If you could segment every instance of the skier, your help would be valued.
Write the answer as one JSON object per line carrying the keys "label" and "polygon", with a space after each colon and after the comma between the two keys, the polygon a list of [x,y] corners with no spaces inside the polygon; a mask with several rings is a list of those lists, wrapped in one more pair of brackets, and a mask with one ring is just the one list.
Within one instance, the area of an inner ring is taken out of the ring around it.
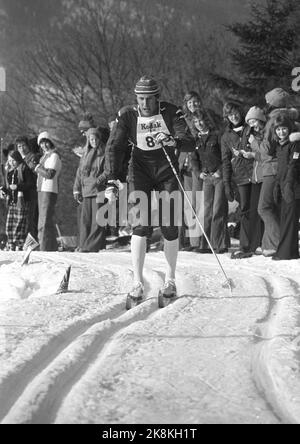
{"label": "skier", "polygon": [[[151,202],[151,191],[156,190],[160,192],[166,191],[166,196],[173,192],[178,190],[178,183],[162,148],[164,146],[173,164],[178,172],[178,162],[175,152],[176,148],[182,151],[191,152],[195,149],[195,143],[180,109],[176,106],[167,102],[160,101],[160,90],[156,80],[151,77],[143,76],[137,83],[134,91],[136,95],[137,104],[125,107],[119,111],[115,126],[106,148],[106,167],[109,172],[109,180],[106,196],[110,201],[114,199],[117,186],[116,181],[122,173],[122,164],[129,141],[132,149],[130,165],[134,190],[145,192],[148,204]],[[131,243],[134,283],[132,290],[128,295],[135,301],[142,301],[144,293],[143,268],[145,259],[147,234],[151,225],[148,217],[151,213],[146,209],[141,209],[140,221],[147,221],[134,226]],[[172,223],[164,226],[160,217],[160,225],[164,240],[164,250],[167,266],[164,285],[161,291],[165,297],[176,296],[175,273],[178,251],[178,227],[175,221],[175,214],[174,209],[171,217]]]}

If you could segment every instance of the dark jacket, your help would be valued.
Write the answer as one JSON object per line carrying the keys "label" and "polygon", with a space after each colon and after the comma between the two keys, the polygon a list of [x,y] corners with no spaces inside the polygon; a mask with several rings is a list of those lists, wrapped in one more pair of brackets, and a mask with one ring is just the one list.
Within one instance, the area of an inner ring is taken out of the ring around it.
{"label": "dark jacket", "polygon": [[[105,167],[110,179],[119,179],[124,167],[124,159],[128,153],[129,147],[127,142],[130,142],[132,149],[137,148],[137,128],[138,110],[137,106],[132,105],[124,108],[119,111],[116,124],[111,134],[106,147],[105,159],[106,163]],[[170,133],[175,139],[177,143],[177,149],[181,151],[192,152],[195,147],[195,143],[186,123],[181,110],[175,105],[165,102],[160,102],[160,111]],[[167,148],[167,151],[173,161],[177,163],[177,159],[174,148]]]}
{"label": "dark jacket", "polygon": [[222,160],[221,149],[219,141],[219,136],[217,132],[210,132],[206,135],[198,135],[196,141],[196,150],[191,154],[193,171],[198,175],[202,172],[207,174],[214,173],[220,169],[222,164]]}
{"label": "dark jacket", "polygon": [[23,159],[24,161],[31,170],[34,171],[35,168],[39,162],[42,156],[38,153],[34,153],[30,151],[30,152],[27,153]]}
{"label": "dark jacket", "polygon": [[[24,161],[32,172],[33,175],[35,179],[35,185],[37,182],[37,175],[34,170],[37,165],[38,164],[41,157],[42,156],[38,153],[35,153],[31,151],[30,152],[26,154],[23,160],[25,160]],[[37,188],[36,186],[30,191],[31,197],[31,199],[37,199]]]}
{"label": "dark jacket", "polygon": [[221,146],[223,170],[223,182],[230,184],[233,180],[238,186],[251,183],[253,171],[253,159],[245,159],[241,153],[237,156],[234,154],[233,149],[240,151],[240,150],[251,151],[251,148],[248,141],[250,133],[250,126],[244,126],[240,136],[229,126],[228,126],[221,138]]}
{"label": "dark jacket", "polygon": [[[18,193],[21,192],[23,193],[23,197],[25,202],[29,202],[31,198],[32,191],[36,189],[36,177],[26,164],[23,161],[17,168],[12,170],[8,171],[6,181],[6,186],[3,191],[6,191],[8,204],[16,204],[18,200]],[[9,186],[13,184],[17,185],[17,190],[11,190]]]}
{"label": "dark jacket", "polygon": [[276,149],[276,154],[278,162],[277,180],[280,186],[281,190],[284,190],[285,185],[289,183],[294,188],[295,196],[298,200],[300,197],[300,142],[291,142],[287,140],[285,144],[281,145],[278,142]]}

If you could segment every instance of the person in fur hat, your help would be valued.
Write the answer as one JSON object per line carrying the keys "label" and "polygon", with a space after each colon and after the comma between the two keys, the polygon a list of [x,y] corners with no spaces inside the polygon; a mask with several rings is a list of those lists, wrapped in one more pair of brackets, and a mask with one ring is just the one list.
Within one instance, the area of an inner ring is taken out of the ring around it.
{"label": "person in fur hat", "polygon": [[264,133],[263,141],[260,145],[263,173],[263,180],[258,207],[258,212],[265,225],[265,229],[263,239],[263,254],[266,256],[273,256],[277,250],[280,236],[280,208],[274,201],[273,192],[276,181],[278,163],[276,155],[276,149],[277,143],[274,139],[274,122],[279,115],[283,115],[295,122],[298,117],[297,109],[291,108],[291,98],[289,94],[281,88],[276,88],[265,94],[266,106],[266,111],[268,115]]}
{"label": "person in fur hat", "polygon": [[284,114],[280,114],[275,120],[273,128],[274,140],[278,165],[275,188],[273,192],[276,203],[281,203],[280,238],[276,253],[273,257],[273,260],[287,260],[299,258],[298,234],[300,195],[300,140],[295,141],[295,134],[290,138],[295,126],[293,121]]}
{"label": "person in fur hat", "polygon": [[27,229],[28,203],[30,199],[31,193],[35,188],[35,177],[23,160],[22,157],[18,151],[10,151],[8,155],[9,171],[8,169],[6,180],[6,187],[2,187],[1,194],[1,198],[6,197],[8,208],[6,224],[7,244],[8,250],[22,250],[28,231]]}

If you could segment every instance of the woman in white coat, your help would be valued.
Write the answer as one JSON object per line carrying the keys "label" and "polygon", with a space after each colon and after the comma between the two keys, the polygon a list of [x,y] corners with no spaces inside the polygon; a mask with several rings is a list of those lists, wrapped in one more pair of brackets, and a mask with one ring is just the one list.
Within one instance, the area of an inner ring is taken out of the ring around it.
{"label": "woman in white coat", "polygon": [[37,181],[39,215],[38,226],[38,238],[41,251],[56,251],[57,249],[56,232],[54,218],[55,214],[55,210],[58,194],[58,181],[62,165],[60,157],[48,132],[45,131],[39,134],[38,139],[38,144],[44,153],[35,169],[38,176]]}

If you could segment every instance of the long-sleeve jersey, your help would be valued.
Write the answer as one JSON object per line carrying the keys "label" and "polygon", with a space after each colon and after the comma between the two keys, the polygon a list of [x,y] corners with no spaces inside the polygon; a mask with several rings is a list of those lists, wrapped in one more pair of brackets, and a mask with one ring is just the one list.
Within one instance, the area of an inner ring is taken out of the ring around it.
{"label": "long-sleeve jersey", "polygon": [[[109,174],[109,179],[117,179],[124,174],[124,157],[130,158],[130,149],[139,150],[137,143],[137,123],[139,114],[137,105],[133,105],[124,108],[119,111],[116,123],[108,141],[106,148],[105,159],[106,165],[105,167]],[[176,141],[176,148],[181,151],[192,152],[195,148],[195,142],[187,125],[181,110],[175,105],[165,102],[160,102],[160,112],[169,131],[169,134],[173,136]],[[161,150],[154,150],[153,152],[147,153],[147,157],[152,156],[158,160],[162,158]],[[173,156],[171,158],[177,161],[174,148],[167,148],[167,152]]]}

